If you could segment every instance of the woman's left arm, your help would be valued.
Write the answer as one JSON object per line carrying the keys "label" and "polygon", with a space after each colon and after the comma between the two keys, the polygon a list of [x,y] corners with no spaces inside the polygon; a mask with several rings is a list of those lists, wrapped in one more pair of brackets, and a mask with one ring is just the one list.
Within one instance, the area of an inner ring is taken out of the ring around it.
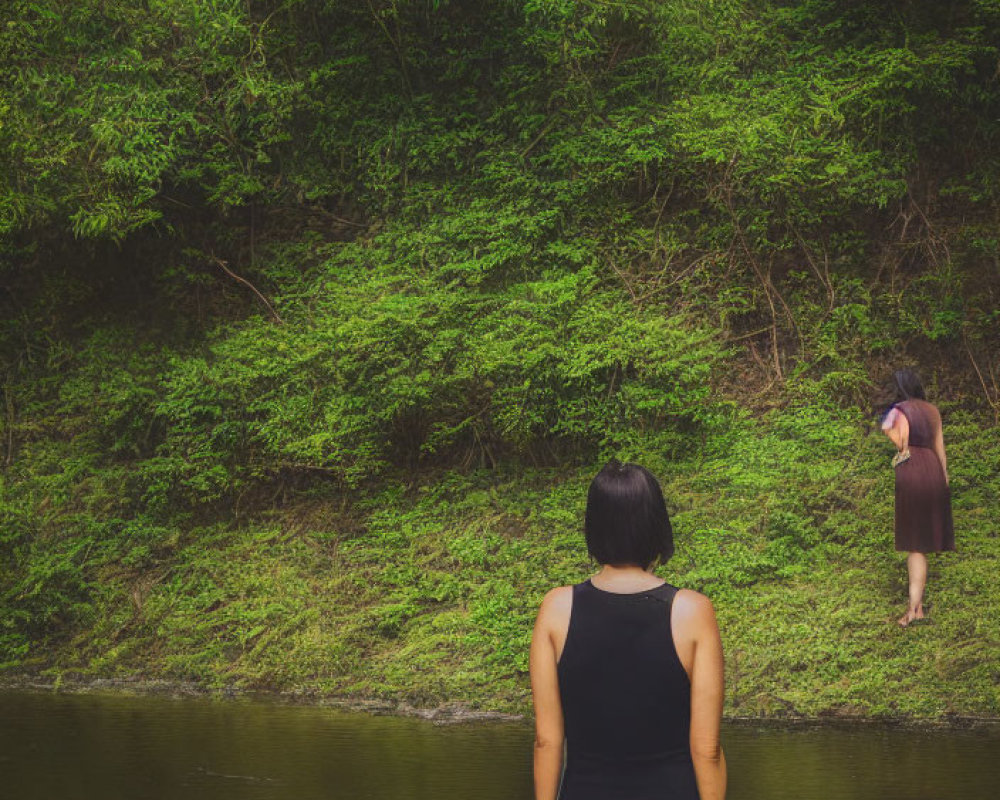
{"label": "woman's left arm", "polygon": [[895,413],[890,426],[883,429],[885,433],[895,445],[898,452],[902,452],[906,450],[908,446],[909,430],[909,424],[906,415],[894,409]]}

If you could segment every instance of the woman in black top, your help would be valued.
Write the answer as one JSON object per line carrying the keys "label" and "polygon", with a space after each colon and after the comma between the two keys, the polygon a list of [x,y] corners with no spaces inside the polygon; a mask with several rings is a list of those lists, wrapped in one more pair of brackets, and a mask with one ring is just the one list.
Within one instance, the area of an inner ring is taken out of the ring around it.
{"label": "woman in black top", "polygon": [[720,800],[725,797],[726,771],[719,735],[723,695],[723,658],[718,628],[710,600],[696,592],[672,588],[649,570],[655,563],[667,561],[673,552],[672,531],[658,482],[643,466],[611,462],[595,477],[588,494],[585,534],[589,552],[603,568],[584,583],[557,588],[547,593],[538,614],[531,647],[531,677],[536,721],[535,764],[535,800],[702,800]]}

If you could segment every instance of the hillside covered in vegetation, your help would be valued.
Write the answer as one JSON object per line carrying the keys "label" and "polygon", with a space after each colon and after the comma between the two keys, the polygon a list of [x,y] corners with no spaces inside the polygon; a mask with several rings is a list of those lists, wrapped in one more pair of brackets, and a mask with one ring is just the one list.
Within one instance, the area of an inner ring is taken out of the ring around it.
{"label": "hillside covered in vegetation", "polygon": [[[580,525],[587,482],[610,456],[645,463],[662,479],[677,538],[677,556],[659,572],[714,599],[727,653],[729,715],[829,716],[1000,716],[998,500],[1000,478],[1000,5],[996,1],[558,0],[11,0],[0,19],[0,465],[0,675],[130,677],[518,711],[527,709],[527,641],[544,590],[589,574]],[[931,559],[930,622],[902,631],[892,623],[905,605],[905,564],[892,549],[892,447],[874,428],[890,371],[914,364],[944,416],[959,552]]]}

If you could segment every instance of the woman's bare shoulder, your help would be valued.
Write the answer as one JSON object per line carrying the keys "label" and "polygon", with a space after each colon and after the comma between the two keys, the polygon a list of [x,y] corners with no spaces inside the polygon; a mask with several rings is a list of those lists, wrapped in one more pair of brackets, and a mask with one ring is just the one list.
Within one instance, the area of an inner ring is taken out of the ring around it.
{"label": "woman's bare shoulder", "polygon": [[696,591],[687,589],[679,589],[674,599],[675,610],[672,616],[673,620],[677,622],[697,625],[702,624],[714,624],[715,620],[714,606],[708,597]]}
{"label": "woman's bare shoulder", "polygon": [[561,586],[552,589],[544,596],[539,611],[539,617],[543,619],[558,619],[569,616],[572,605],[573,586]]}

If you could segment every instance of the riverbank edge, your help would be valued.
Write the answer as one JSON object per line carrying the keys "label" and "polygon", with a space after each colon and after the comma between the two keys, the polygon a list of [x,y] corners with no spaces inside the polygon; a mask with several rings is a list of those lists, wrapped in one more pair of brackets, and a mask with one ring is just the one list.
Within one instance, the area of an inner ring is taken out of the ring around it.
{"label": "riverbank edge", "polygon": [[[95,678],[86,680],[64,676],[53,678],[31,675],[0,676],[0,693],[14,691],[77,694],[105,694],[127,696],[161,696],[175,698],[197,698],[227,701],[253,701],[336,709],[341,711],[379,716],[398,716],[418,718],[440,725],[499,722],[530,723],[530,715],[471,709],[459,703],[428,707],[416,707],[405,701],[324,695],[306,690],[273,691],[240,689],[235,687],[209,688],[194,683],[142,678]],[[1000,716],[982,715],[948,715],[936,717],[835,715],[791,716],[724,716],[725,723],[739,726],[826,727],[880,726],[922,729],[967,729],[1000,727]]]}
{"label": "riverbank edge", "polygon": [[228,701],[254,701],[328,708],[377,716],[400,716],[420,718],[440,725],[483,722],[524,722],[527,718],[523,715],[496,711],[472,709],[457,703],[426,708],[414,706],[404,701],[351,697],[331,696],[305,690],[270,691],[262,690],[248,690],[234,687],[210,688],[191,682],[181,682],[158,679],[100,678],[84,680],[73,677],[48,678],[44,676],[17,675],[0,677],[0,692],[16,691],[76,694],[107,694],[127,696],[160,696],[174,698],[198,698]]}

